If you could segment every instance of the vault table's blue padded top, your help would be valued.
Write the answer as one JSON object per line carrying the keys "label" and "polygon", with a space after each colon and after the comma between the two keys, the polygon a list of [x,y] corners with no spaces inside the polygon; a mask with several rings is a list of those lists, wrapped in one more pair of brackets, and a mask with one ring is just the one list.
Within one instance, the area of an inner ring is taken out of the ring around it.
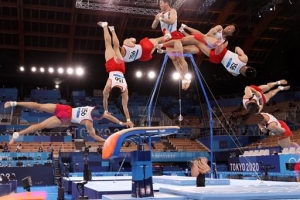
{"label": "vault table's blue padded top", "polygon": [[109,159],[118,157],[124,141],[127,140],[134,140],[136,144],[142,142],[141,138],[145,139],[149,137],[161,137],[166,136],[177,133],[180,128],[181,127],[175,126],[153,126],[151,127],[137,127],[125,129],[122,130],[114,133],[108,137],[103,145],[102,150],[102,158],[105,159]]}

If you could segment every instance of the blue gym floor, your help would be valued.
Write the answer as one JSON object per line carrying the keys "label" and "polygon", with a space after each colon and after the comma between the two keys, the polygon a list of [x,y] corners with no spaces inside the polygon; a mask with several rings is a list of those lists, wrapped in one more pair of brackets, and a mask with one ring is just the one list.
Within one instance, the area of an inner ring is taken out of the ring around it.
{"label": "blue gym floor", "polygon": [[[228,200],[253,200],[266,199],[264,200],[300,199],[300,183],[294,182],[277,182],[253,180],[238,180],[230,179],[230,184],[226,185],[223,184],[219,185],[213,182],[223,181],[214,179],[211,180],[207,179],[205,183],[210,183],[205,187],[196,187],[193,185],[183,183],[191,180],[188,179],[194,179],[191,177],[178,177],[174,176],[172,177],[160,177],[160,183],[154,180],[156,187],[159,187],[159,194],[157,193],[154,198],[144,198],[147,199],[169,199],[176,200],[180,199],[189,200],[191,199],[196,200],[213,200],[217,199]],[[45,191],[47,194],[47,200],[57,200],[57,186],[49,186],[45,187],[32,187],[30,191]],[[130,194],[124,195],[115,195],[103,195],[101,199],[110,200],[128,200],[132,199]],[[105,189],[108,190],[109,183],[101,181],[95,181],[90,184],[105,184],[105,186],[97,187],[97,190]],[[131,184],[126,181],[118,181],[113,184],[123,184],[131,190]],[[65,194],[65,200],[71,200],[73,196]],[[18,187],[17,192],[24,192],[23,187]],[[163,195],[172,195],[175,197],[160,197]],[[118,187],[113,187],[114,191],[118,192]],[[169,181],[173,179],[173,183]]]}

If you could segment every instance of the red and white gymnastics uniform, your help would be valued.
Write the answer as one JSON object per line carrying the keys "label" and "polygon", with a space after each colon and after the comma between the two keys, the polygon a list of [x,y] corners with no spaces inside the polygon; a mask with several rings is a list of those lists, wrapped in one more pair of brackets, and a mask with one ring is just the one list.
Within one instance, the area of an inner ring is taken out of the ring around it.
{"label": "red and white gymnastics uniform", "polygon": [[154,48],[154,46],[152,42],[146,37],[147,38],[143,38],[139,43],[140,44],[135,44],[134,46],[130,46],[124,45],[123,46],[125,50],[125,54],[123,58],[124,62],[132,62],[136,60],[143,61],[148,61],[152,59],[152,52]]}
{"label": "red and white gymnastics uniform", "polygon": [[123,60],[119,59],[119,63],[117,63],[114,59],[114,57],[110,58],[105,64],[106,68],[106,70],[109,74],[109,79],[112,81],[111,88],[118,86],[122,87],[122,92],[124,92],[127,88],[127,84],[126,80],[124,76],[125,72],[125,64]]}

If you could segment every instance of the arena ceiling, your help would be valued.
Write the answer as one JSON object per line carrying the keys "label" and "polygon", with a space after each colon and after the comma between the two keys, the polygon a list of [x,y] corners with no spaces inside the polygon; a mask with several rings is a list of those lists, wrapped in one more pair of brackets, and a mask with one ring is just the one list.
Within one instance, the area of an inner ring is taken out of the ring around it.
{"label": "arena ceiling", "polygon": [[[155,14],[159,12],[158,0],[0,0],[0,57],[2,82],[7,77],[18,78],[18,65],[29,66],[70,65],[81,64],[86,65],[89,74],[98,77],[94,79],[106,79],[107,75],[104,69],[104,50],[103,30],[97,26],[97,21],[105,21],[114,26],[120,41],[129,37],[134,37],[138,40],[144,37],[158,37],[162,35],[159,28],[152,30],[151,26]],[[223,25],[233,23],[238,26],[238,34],[229,39],[229,50],[239,45],[248,56],[250,65],[255,66],[265,77],[267,72],[277,69],[277,73],[285,72],[287,74],[291,74],[287,67],[293,68],[300,64],[297,58],[289,58],[290,53],[299,48],[300,40],[300,1],[294,0],[173,0],[173,7],[177,9],[178,15],[178,26],[184,23],[205,33],[213,26],[219,24]],[[213,80],[223,76],[215,73],[215,65],[210,70],[204,69],[203,74]],[[145,65],[153,65],[160,68],[163,56],[155,53],[153,60]],[[205,56],[195,56],[196,63],[200,66],[211,66]],[[225,80],[228,75],[219,65],[216,69],[225,75]],[[134,66],[142,64],[138,62],[128,66]],[[273,65],[280,65],[278,68]],[[272,6],[273,10],[269,11]]]}

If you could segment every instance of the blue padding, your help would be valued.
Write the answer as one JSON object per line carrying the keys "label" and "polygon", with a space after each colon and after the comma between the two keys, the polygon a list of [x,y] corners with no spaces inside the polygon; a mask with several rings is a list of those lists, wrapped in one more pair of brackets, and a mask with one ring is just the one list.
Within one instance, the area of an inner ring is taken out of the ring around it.
{"label": "blue padding", "polygon": [[[72,142],[72,136],[21,136],[15,141],[20,142]],[[11,138],[13,136],[7,135],[3,136],[0,136],[0,142],[8,142]],[[94,141],[93,139],[92,141]]]}
{"label": "blue padding", "polygon": [[72,136],[64,136],[64,142],[72,142]]}
{"label": "blue padding", "polygon": [[178,132],[178,129],[174,128],[170,128],[166,129],[162,129],[136,130],[132,130],[125,133],[119,136],[115,149],[111,158],[114,158],[119,156],[122,145],[125,139],[131,137],[135,138],[142,137],[146,137],[159,135],[162,137],[168,135],[173,134]]}
{"label": "blue padding", "polygon": [[50,137],[50,142],[59,142],[64,141],[64,136],[57,136],[53,137]]}
{"label": "blue padding", "polygon": [[34,141],[37,142],[50,142],[50,137],[48,136],[35,136],[35,137]]}
{"label": "blue padding", "polygon": [[23,138],[22,142],[35,142],[35,136],[23,136]]}
{"label": "blue padding", "polygon": [[0,136],[0,142],[8,142],[10,140],[10,136],[6,136],[8,135],[4,136]]}
{"label": "blue padding", "polygon": [[32,89],[31,91],[31,95],[30,95],[32,99],[38,100],[45,99],[59,99],[61,98],[60,91],[58,90],[46,90]]}

